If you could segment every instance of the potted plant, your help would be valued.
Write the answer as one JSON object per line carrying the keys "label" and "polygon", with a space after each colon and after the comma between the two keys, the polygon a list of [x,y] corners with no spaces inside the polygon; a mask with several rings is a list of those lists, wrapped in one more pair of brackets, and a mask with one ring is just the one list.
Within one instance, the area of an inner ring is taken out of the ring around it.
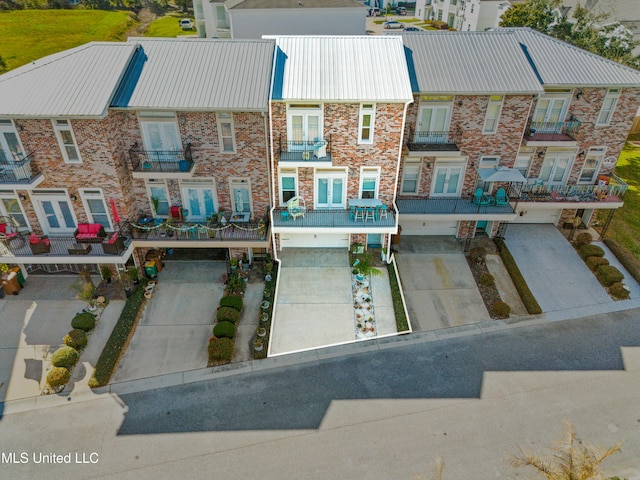
{"label": "potted plant", "polygon": [[157,216],[158,215],[159,203],[159,198],[155,197],[151,197],[151,199],[153,206],[154,210],[154,214]]}
{"label": "potted plant", "polygon": [[138,285],[140,281],[140,277],[138,269],[134,266],[132,266],[127,269],[127,276],[130,281],[135,285]]}
{"label": "potted plant", "polygon": [[257,329],[257,334],[258,338],[262,338],[266,336],[266,328],[262,327],[261,327]]}
{"label": "potted plant", "polygon": [[102,265],[100,268],[101,275],[103,279],[106,283],[111,283],[112,277],[112,271],[110,266],[108,265]]}
{"label": "potted plant", "polygon": [[88,311],[95,311],[96,307],[95,303],[96,291],[95,286],[90,282],[86,282],[86,281],[71,285],[78,292],[76,298],[83,301],[87,303]]}
{"label": "potted plant", "polygon": [[246,270],[249,268],[249,262],[248,257],[246,252],[243,252],[242,257],[242,267],[245,271]]}
{"label": "potted plant", "polygon": [[257,338],[256,338],[253,344],[255,352],[259,352],[263,350],[263,338],[259,337]]}
{"label": "potted plant", "polygon": [[239,262],[237,258],[231,258],[230,261],[230,267],[232,272],[236,270]]}
{"label": "potted plant", "polygon": [[124,277],[123,280],[123,286],[125,294],[127,298],[131,296],[132,290],[132,280],[128,277]]}
{"label": "potted plant", "polygon": [[354,263],[352,272],[355,274],[358,281],[363,281],[366,276],[379,276],[383,273],[377,268],[372,265],[373,259],[371,253],[366,253],[358,257]]}

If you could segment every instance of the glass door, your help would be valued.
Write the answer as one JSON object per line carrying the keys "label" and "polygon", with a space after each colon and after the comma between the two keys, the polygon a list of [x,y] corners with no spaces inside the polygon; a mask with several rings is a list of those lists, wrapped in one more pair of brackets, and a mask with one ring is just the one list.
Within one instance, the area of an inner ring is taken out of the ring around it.
{"label": "glass door", "polygon": [[73,234],[76,228],[76,223],[71,208],[71,206],[66,196],[45,196],[37,198],[36,202],[42,214],[44,221],[42,224],[45,234]]}
{"label": "glass door", "polygon": [[309,111],[297,110],[289,112],[288,126],[288,130],[287,134],[291,149],[300,151],[312,147],[315,142],[322,139],[321,116],[321,110],[315,110]]}
{"label": "glass door", "polygon": [[22,147],[16,131],[11,120],[0,120],[0,163],[5,164],[17,162],[23,159],[24,155]]}
{"label": "glass door", "polygon": [[212,188],[200,187],[184,187],[183,192],[184,204],[187,205],[188,212],[187,221],[194,222],[203,222],[215,212],[214,192]]}
{"label": "glass door", "polygon": [[420,110],[417,130],[414,138],[415,143],[433,143],[440,144],[446,142],[448,126],[449,126],[450,109],[449,105],[434,106],[422,107]]}
{"label": "glass door", "polygon": [[563,185],[565,181],[565,178],[568,172],[568,167],[572,157],[567,155],[562,156],[552,157],[547,156],[544,160],[541,169],[539,177],[545,184],[552,185]]}
{"label": "glass door", "polygon": [[464,166],[460,165],[455,166],[451,165],[437,165],[435,170],[434,179],[432,190],[434,196],[447,196],[454,197],[459,196],[459,194],[462,182]]}
{"label": "glass door", "polygon": [[342,176],[339,177],[331,175],[322,175],[317,177],[316,182],[316,208],[345,208],[345,192],[344,188],[345,180]]}
{"label": "glass door", "polygon": [[533,117],[534,127],[537,133],[560,133],[562,129],[562,123],[564,120],[566,108],[568,102],[568,98],[542,98],[539,100]]}

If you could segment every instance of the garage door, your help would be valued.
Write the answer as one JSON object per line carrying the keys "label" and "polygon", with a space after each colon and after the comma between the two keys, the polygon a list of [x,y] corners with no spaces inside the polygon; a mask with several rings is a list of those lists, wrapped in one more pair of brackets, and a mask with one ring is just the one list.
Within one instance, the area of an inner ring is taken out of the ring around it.
{"label": "garage door", "polygon": [[349,233],[333,234],[290,234],[282,233],[280,237],[281,243],[281,248],[294,247],[301,248],[316,248],[320,247],[327,248],[349,248]]}
{"label": "garage door", "polygon": [[439,235],[456,236],[457,232],[457,221],[434,221],[412,220],[401,220],[400,225],[402,228],[402,235]]}
{"label": "garage door", "polygon": [[528,223],[551,224],[555,224],[562,210],[554,210],[556,209],[548,210],[545,209],[541,210],[527,210],[523,208],[523,210],[527,213],[521,216],[519,214],[511,223]]}

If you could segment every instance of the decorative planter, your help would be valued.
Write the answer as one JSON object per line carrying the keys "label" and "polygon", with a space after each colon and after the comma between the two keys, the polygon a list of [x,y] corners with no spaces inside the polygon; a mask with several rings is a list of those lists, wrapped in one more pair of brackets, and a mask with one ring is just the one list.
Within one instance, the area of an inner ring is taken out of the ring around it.
{"label": "decorative planter", "polygon": [[265,336],[266,336],[266,329],[264,328],[259,328],[257,331],[257,336],[261,338]]}
{"label": "decorative planter", "polygon": [[269,319],[269,315],[265,312],[266,313],[262,313],[260,317],[260,321],[263,323],[267,322]]}
{"label": "decorative planter", "polygon": [[152,290],[151,291],[147,291],[144,293],[144,297],[148,299],[150,299],[151,298],[153,293]]}
{"label": "decorative planter", "polygon": [[254,343],[254,350],[257,352],[259,352],[263,350],[263,344],[261,343]]}
{"label": "decorative planter", "polygon": [[266,282],[270,282],[272,279],[272,275],[270,274],[266,274],[265,276],[265,280]]}
{"label": "decorative planter", "polygon": [[261,307],[263,310],[267,310],[269,308],[270,304],[270,302],[265,300],[265,301],[262,302]]}

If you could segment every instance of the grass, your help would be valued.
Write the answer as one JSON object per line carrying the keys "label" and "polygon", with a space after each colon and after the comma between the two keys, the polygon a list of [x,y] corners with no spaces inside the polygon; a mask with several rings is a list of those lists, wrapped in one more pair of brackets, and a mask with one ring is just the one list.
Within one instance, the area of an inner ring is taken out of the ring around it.
{"label": "grass", "polygon": [[183,14],[178,16],[166,16],[158,18],[151,23],[144,35],[146,37],[172,37],[188,35],[195,35],[197,34],[196,30],[184,31],[179,25],[179,19],[185,18]]}
{"label": "grass", "polygon": [[400,291],[398,280],[395,273],[394,264],[388,264],[387,267],[395,316],[396,320],[397,331],[400,332],[409,331],[409,326]]}
{"label": "grass", "polygon": [[57,52],[75,47],[91,41],[119,41],[126,40],[126,33],[136,22],[129,12],[92,10],[23,10],[19,11],[0,12],[0,53],[10,70],[16,68],[32,61]]}

